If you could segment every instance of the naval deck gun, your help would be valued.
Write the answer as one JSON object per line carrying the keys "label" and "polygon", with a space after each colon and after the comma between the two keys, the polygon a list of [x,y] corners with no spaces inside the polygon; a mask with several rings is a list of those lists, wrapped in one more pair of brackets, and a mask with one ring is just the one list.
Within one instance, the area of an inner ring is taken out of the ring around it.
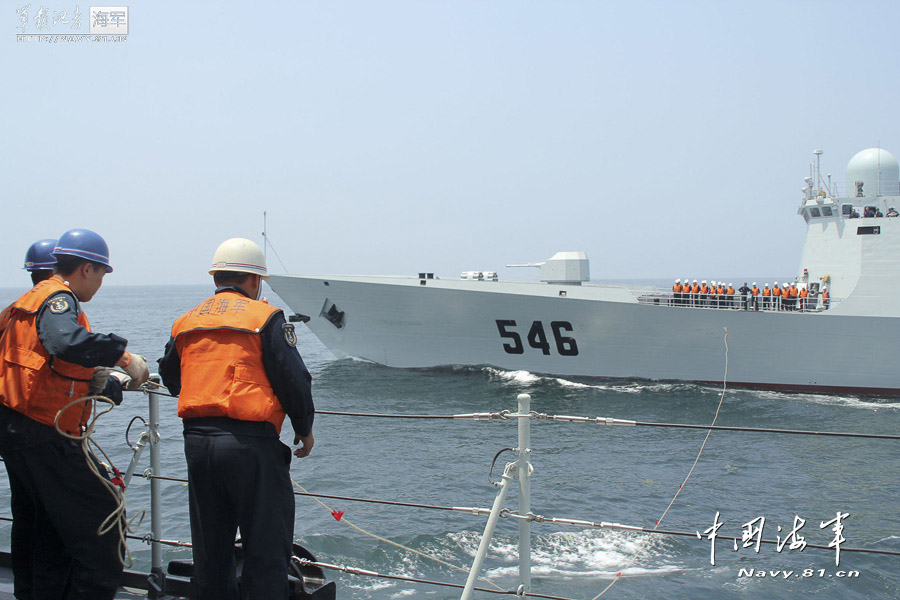
{"label": "naval deck gun", "polygon": [[557,253],[547,261],[532,263],[505,265],[509,268],[532,267],[541,268],[541,282],[558,285],[580,285],[590,279],[589,259],[584,251],[564,251]]}

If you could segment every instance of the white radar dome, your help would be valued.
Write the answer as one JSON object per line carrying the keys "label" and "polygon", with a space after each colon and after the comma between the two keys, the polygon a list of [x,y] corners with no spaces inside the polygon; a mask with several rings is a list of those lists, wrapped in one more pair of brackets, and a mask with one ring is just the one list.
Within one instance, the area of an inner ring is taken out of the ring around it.
{"label": "white radar dome", "polygon": [[878,196],[895,196],[900,194],[900,166],[894,155],[884,149],[876,148],[870,148],[857,153],[849,162],[847,168],[846,195],[850,197],[859,196],[873,197]]}

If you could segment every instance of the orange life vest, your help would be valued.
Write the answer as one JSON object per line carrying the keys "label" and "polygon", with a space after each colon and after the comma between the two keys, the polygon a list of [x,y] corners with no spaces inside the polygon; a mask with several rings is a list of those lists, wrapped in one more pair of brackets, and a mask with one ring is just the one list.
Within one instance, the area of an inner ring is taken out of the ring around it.
{"label": "orange life vest", "polygon": [[725,294],[725,290],[724,286],[719,286],[717,289],[717,294],[719,295],[723,295]]}
{"label": "orange life vest", "polygon": [[824,300],[828,300],[830,297],[829,291],[827,289],[822,292],[822,297]]}
{"label": "orange life vest", "polygon": [[13,304],[10,304],[1,311],[0,312],[0,334],[1,336],[4,329],[5,329],[9,322]]}
{"label": "orange life vest", "polygon": [[703,285],[700,289],[700,293],[703,294],[707,294],[708,292],[708,287],[705,285]]}
{"label": "orange life vest", "polygon": [[673,292],[676,293],[681,293],[682,291],[682,286],[679,284],[677,284],[673,286]]}
{"label": "orange life vest", "polygon": [[769,296],[771,295],[771,291],[768,287],[764,287],[766,288],[763,288],[762,293],[763,296]]}
{"label": "orange life vest", "polygon": [[790,295],[791,298],[795,298],[798,296],[798,292],[797,288],[792,286],[789,291]]}
{"label": "orange life vest", "polygon": [[263,302],[249,299],[238,292],[227,291],[216,294],[175,321],[171,332],[180,357],[182,385],[177,414],[183,418],[208,417],[226,417],[239,420],[272,423],[280,433],[285,414],[267,376],[262,359],[262,342],[259,333],[273,315],[281,311]]}
{"label": "orange life vest", "polygon": [[751,290],[751,294],[756,297],[759,293],[759,291],[758,287],[754,286],[753,287]]}
{"label": "orange life vest", "polygon": [[691,293],[694,294],[695,294],[699,293],[700,289],[699,285],[697,284],[693,284],[691,289]]}
{"label": "orange life vest", "polygon": [[727,294],[730,295],[734,295],[735,293],[733,286],[729,286],[727,289]]}
{"label": "orange life vest", "polygon": [[773,289],[773,295],[777,297],[780,297],[782,294],[781,288],[777,287]]}
{"label": "orange life vest", "polygon": [[804,288],[800,290],[800,297],[803,298],[807,298],[808,296],[808,289],[806,288]]}
{"label": "orange life vest", "polygon": [[[52,426],[59,410],[72,401],[87,395],[93,373],[93,367],[84,367],[52,357],[40,342],[36,324],[38,313],[46,300],[61,292],[71,292],[70,288],[54,277],[37,284],[13,303],[7,317],[5,330],[0,338],[0,403],[39,422]],[[73,406],[61,415],[58,422],[61,429],[72,434],[78,434],[90,415],[91,403],[86,401],[82,407]],[[89,321],[82,311],[76,317],[80,325],[90,331]]]}

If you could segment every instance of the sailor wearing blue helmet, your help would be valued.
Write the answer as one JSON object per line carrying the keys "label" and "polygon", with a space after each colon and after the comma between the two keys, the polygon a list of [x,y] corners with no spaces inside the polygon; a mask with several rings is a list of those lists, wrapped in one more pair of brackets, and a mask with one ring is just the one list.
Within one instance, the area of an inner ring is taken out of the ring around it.
{"label": "sailor wearing blue helmet", "polygon": [[[11,484],[17,479],[34,503],[34,544],[30,557],[22,554],[28,550],[12,546],[13,565],[30,561],[32,577],[25,571],[14,570],[17,597],[21,585],[33,584],[32,594],[19,597],[60,597],[61,590],[38,589],[60,576],[68,598],[112,600],[121,579],[122,565],[119,559],[119,536],[116,529],[99,536],[100,525],[118,509],[118,501],[92,472],[79,445],[59,434],[80,435],[92,410],[90,401],[71,406],[82,397],[100,393],[120,403],[122,389],[136,389],[150,376],[144,359],[125,350],[128,341],[114,334],[94,334],[80,304],[89,301],[99,289],[105,274],[112,271],[107,243],[94,231],[74,228],[59,238],[51,253],[56,262],[52,276],[34,286],[13,304],[0,337],[0,449]],[[108,367],[121,366],[127,374],[110,374]],[[60,568],[61,556],[69,563]]]}

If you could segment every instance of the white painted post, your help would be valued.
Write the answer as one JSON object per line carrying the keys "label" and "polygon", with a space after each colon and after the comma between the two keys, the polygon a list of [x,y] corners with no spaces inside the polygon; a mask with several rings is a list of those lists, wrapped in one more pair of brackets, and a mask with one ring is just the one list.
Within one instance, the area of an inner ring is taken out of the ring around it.
{"label": "white painted post", "polygon": [[[518,404],[518,457],[517,466],[519,486],[519,515],[524,516],[530,514],[530,486],[531,466],[529,461],[530,451],[530,425],[531,421],[530,410],[531,397],[527,394],[519,394],[517,398]],[[526,594],[531,591],[530,521],[523,519],[519,519],[519,580]]]}
{"label": "white painted post", "polygon": [[482,564],[486,554],[504,501],[509,487],[509,483],[512,479],[511,471],[515,469],[515,463],[508,463],[504,470],[498,492],[494,502],[478,548],[463,591],[460,600],[471,600],[475,584],[480,573]]}
{"label": "white painted post", "polygon": [[162,598],[165,594],[165,572],[163,568],[161,552],[161,545],[157,540],[161,539],[161,497],[160,482],[155,476],[161,475],[159,440],[159,394],[149,390],[149,418],[150,472],[153,477],[150,479],[151,495],[151,536],[153,540],[151,544],[151,572],[149,582],[148,598]]}

